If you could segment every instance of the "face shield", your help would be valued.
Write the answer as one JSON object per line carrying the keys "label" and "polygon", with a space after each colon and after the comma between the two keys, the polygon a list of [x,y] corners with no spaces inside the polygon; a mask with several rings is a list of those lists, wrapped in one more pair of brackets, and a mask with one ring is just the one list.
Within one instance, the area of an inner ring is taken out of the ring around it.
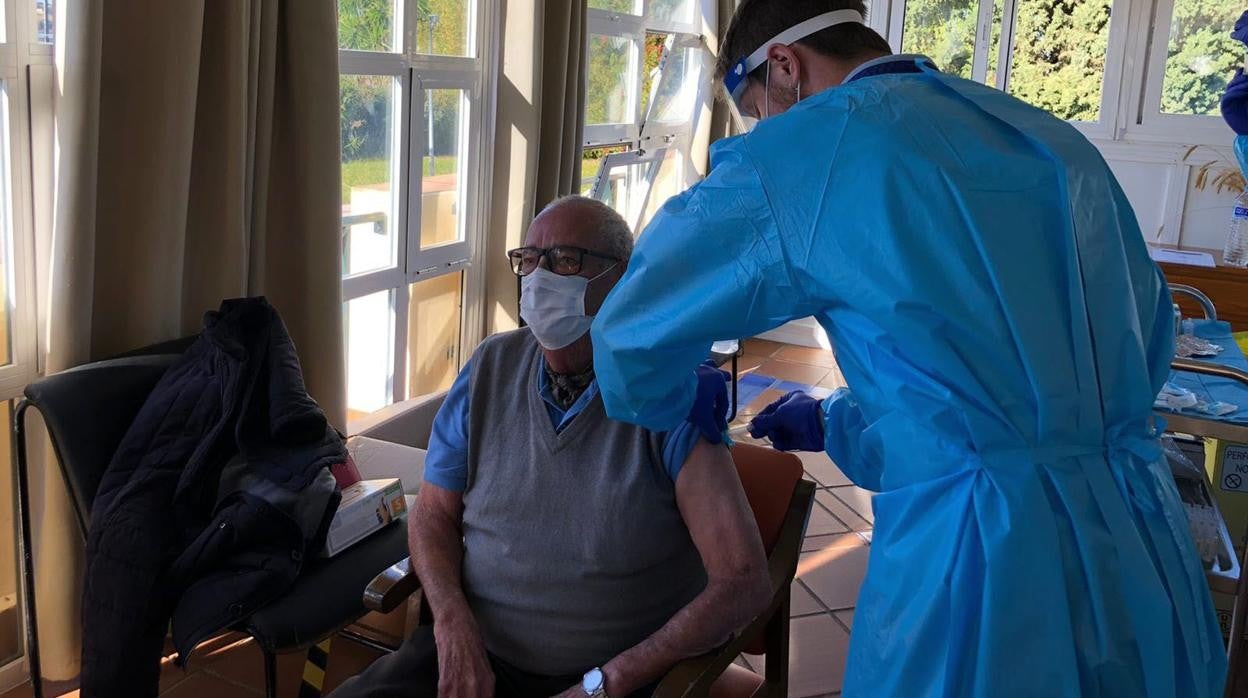
{"label": "face shield", "polygon": [[[769,50],[773,46],[778,44],[788,46],[815,33],[840,24],[865,22],[862,14],[853,10],[836,10],[810,18],[782,32],[763,44],[751,54],[738,60],[723,78],[724,86],[730,98],[730,107],[740,129],[744,132],[750,131],[759,119],[745,110],[742,103],[742,98],[748,86],[750,73],[766,63]],[[765,119],[769,113],[758,115]]]}

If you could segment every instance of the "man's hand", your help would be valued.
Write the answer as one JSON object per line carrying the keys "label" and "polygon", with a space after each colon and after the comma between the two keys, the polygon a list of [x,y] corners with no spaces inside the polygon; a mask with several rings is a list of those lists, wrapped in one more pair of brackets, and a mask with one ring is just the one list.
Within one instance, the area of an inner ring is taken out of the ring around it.
{"label": "man's hand", "polygon": [[439,679],[438,694],[440,698],[493,698],[495,690],[495,678],[484,645],[474,621],[469,617],[462,620],[440,621],[433,624],[439,667]]}
{"label": "man's hand", "polygon": [[586,698],[586,695],[581,685],[575,685],[554,697],[552,698]]}

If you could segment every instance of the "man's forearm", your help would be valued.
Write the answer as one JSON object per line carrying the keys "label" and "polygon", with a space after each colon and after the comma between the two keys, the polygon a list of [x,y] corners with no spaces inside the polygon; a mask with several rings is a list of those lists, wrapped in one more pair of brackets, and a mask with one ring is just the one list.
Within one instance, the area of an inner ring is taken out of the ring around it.
{"label": "man's forearm", "polygon": [[621,698],[659,679],[676,663],[684,659],[708,653],[724,643],[736,632],[752,621],[769,600],[771,594],[767,577],[760,575],[749,575],[733,579],[713,581],[693,600],[650,637],[610,661],[603,669],[607,679],[607,691],[610,696]]}
{"label": "man's forearm", "polygon": [[420,580],[423,593],[436,621],[469,613],[467,602],[462,590],[461,574],[463,554],[461,531],[455,523],[435,513],[422,513],[414,520],[409,532],[412,566]]}

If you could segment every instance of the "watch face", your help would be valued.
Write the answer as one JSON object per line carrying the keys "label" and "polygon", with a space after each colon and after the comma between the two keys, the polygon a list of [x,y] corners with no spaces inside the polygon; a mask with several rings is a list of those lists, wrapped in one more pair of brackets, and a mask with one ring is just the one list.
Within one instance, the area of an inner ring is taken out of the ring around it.
{"label": "watch face", "polygon": [[586,694],[593,695],[602,689],[604,678],[601,669],[595,668],[585,674],[583,678],[582,687]]}

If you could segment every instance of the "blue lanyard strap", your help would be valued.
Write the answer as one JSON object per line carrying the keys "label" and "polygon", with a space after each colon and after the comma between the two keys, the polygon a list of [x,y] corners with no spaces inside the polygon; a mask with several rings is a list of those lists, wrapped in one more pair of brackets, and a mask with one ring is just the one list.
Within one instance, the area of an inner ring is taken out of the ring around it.
{"label": "blue lanyard strap", "polygon": [[868,67],[859,71],[843,84],[847,84],[863,78],[889,74],[916,74],[924,71],[924,67],[935,70],[936,66],[926,59],[905,58],[880,63]]}

